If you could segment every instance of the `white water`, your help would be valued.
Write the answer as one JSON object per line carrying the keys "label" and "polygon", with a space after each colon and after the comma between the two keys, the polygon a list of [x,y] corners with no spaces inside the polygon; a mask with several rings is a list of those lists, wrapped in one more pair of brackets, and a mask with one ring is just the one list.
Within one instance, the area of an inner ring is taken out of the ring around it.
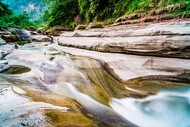
{"label": "white water", "polygon": [[62,83],[54,85],[48,85],[48,88],[55,93],[69,97],[74,99],[78,102],[83,105],[86,110],[88,110],[88,112],[92,113],[95,118],[100,118],[101,120],[99,121],[102,121],[107,124],[114,127],[116,126],[120,126],[124,127],[126,126],[130,126],[134,125],[132,124],[128,121],[124,119],[109,107],[106,106],[102,104],[95,100],[91,97],[90,96],[83,93],[82,93],[75,88],[73,84],[64,82],[66,83]]}
{"label": "white water", "polygon": [[111,103],[110,104],[113,109],[125,118],[135,124],[141,127],[190,127],[190,89],[185,89],[187,90],[170,91],[172,92],[167,91],[163,91],[158,93],[158,94],[142,99],[135,99],[131,98],[117,99],[113,98]]}
{"label": "white water", "polygon": [[58,94],[67,96],[71,98],[73,98],[82,104],[86,106],[84,107],[89,107],[93,108],[97,107],[101,107],[109,110],[110,109],[106,106],[105,106],[102,104],[94,100],[94,99],[87,95],[80,92],[70,83],[59,83],[61,84],[51,85],[48,86],[50,90]]}

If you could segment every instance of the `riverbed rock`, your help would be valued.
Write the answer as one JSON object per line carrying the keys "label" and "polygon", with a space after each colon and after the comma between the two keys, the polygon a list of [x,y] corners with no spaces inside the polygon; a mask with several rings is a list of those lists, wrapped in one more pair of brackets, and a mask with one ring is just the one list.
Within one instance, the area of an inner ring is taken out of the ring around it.
{"label": "riverbed rock", "polygon": [[9,30],[6,30],[0,31],[1,38],[5,40],[7,42],[15,42],[21,40],[26,40],[30,39],[29,33],[30,35],[29,31],[24,30],[16,28],[11,28],[13,27],[9,28],[7,29]]}
{"label": "riverbed rock", "polygon": [[41,34],[45,32],[45,29],[43,28],[38,28],[37,31],[37,33]]}
{"label": "riverbed rock", "polygon": [[104,23],[100,22],[96,23],[93,22],[89,24],[86,28],[86,29],[99,28],[104,28]]}
{"label": "riverbed rock", "polygon": [[19,40],[19,37],[11,34],[9,35],[2,35],[2,39],[3,39],[7,42],[14,42]]}
{"label": "riverbed rock", "polygon": [[[19,116],[14,116],[19,122],[23,121],[25,126],[28,122],[32,126],[41,126],[41,124],[36,124],[40,118],[45,122],[44,125],[51,123],[55,126],[59,124],[62,125],[75,126],[75,124],[80,126],[82,120],[83,126],[85,121],[85,125],[91,127],[95,125],[100,126],[105,126],[134,127],[135,125],[115,114],[109,103],[112,98],[116,98],[131,97],[140,98],[156,93],[159,89],[175,86],[172,84],[162,83],[169,80],[176,83],[181,82],[181,84],[187,83],[190,71],[189,60],[190,59],[167,58],[148,56],[131,55],[114,53],[106,53],[87,50],[68,47],[64,47],[59,45],[53,44],[46,46],[39,46],[39,43],[32,43],[34,47],[20,47],[5,57],[11,69],[11,71],[3,71],[0,76],[4,76],[12,84],[8,85],[8,91],[13,91],[14,96],[10,96],[10,93],[2,92],[2,94],[9,95],[5,103],[1,104],[5,107],[0,113],[8,113],[6,115],[7,121],[0,122],[0,125],[11,121],[15,122],[9,112],[17,113]],[[68,39],[75,44],[79,45],[81,40],[84,46],[92,45],[94,43],[89,43],[89,39],[96,44],[97,38],[103,40],[102,46],[105,47],[100,50],[110,49],[105,46],[109,40],[115,41],[115,45],[124,46],[116,42],[116,38],[120,42],[122,39],[131,38],[131,46],[136,41],[137,48],[141,48],[138,41],[142,39],[142,37],[146,38],[148,36],[143,36],[111,37],[115,31],[111,31],[114,32],[109,34],[110,38],[106,37],[63,37],[66,41]],[[18,99],[13,97],[19,97],[18,100],[22,100],[25,99],[30,101],[21,103],[13,102],[13,104],[17,104],[15,108],[10,106],[12,97],[16,100]],[[101,31],[95,30],[87,30],[90,31],[104,34],[108,33],[110,28],[106,28]],[[22,95],[15,90],[15,85],[21,88],[27,93]],[[17,69],[18,65],[21,70],[23,70],[20,66],[32,69],[20,73]],[[58,109],[59,107],[65,108],[69,107],[70,110],[64,113]],[[157,36],[149,36],[152,38],[167,39],[162,35]],[[42,115],[37,115],[34,117],[32,110],[36,114],[41,113],[42,110],[46,113]],[[28,117],[20,115],[22,112],[27,113]],[[138,27],[132,27],[131,31],[137,30]],[[154,51],[154,39],[153,39],[152,46]],[[121,30],[125,31],[126,28],[121,27]],[[12,71],[17,71],[19,73],[12,73]],[[172,36],[174,41],[176,36]],[[69,98],[73,98],[73,102]],[[23,108],[27,110],[19,110]],[[141,46],[146,48],[146,45]],[[77,101],[81,104],[76,104]],[[46,117],[48,117],[49,123],[46,118]],[[118,29],[118,27],[111,29]],[[3,95],[2,98],[7,97]],[[23,116],[26,120],[22,119]],[[113,50],[116,50],[114,46]],[[31,117],[36,119],[30,119]],[[1,80],[0,84],[3,83]],[[59,95],[62,97],[57,97]]]}
{"label": "riverbed rock", "polygon": [[76,28],[75,26],[75,30],[82,30],[86,29],[86,25],[83,25],[82,24],[78,25]]}
{"label": "riverbed rock", "polygon": [[0,45],[2,45],[6,44],[5,39],[4,41],[1,37],[0,40]]}
{"label": "riverbed rock", "polygon": [[37,42],[51,42],[53,40],[51,38],[45,35],[32,35],[32,41]]}
{"label": "riverbed rock", "polygon": [[126,25],[120,26],[124,28],[116,27],[108,27],[101,30],[93,30],[79,31],[79,30],[72,32],[67,33],[63,33],[59,38],[58,36],[58,41],[59,45],[65,46],[85,49],[104,52],[113,52],[130,54],[147,55],[160,56],[173,57],[186,58],[190,58],[189,48],[190,46],[190,22],[173,22],[169,23],[164,23],[154,24],[146,26],[130,25]]}
{"label": "riverbed rock", "polygon": [[55,36],[59,36],[63,33],[65,32],[63,31],[72,31],[73,29],[72,28],[62,27],[55,27],[57,28],[53,28],[48,30],[43,33],[46,35]]}
{"label": "riverbed rock", "polygon": [[17,36],[18,35],[21,39],[22,40],[30,40],[32,36],[31,37],[31,32],[27,30],[20,29],[16,29]]}

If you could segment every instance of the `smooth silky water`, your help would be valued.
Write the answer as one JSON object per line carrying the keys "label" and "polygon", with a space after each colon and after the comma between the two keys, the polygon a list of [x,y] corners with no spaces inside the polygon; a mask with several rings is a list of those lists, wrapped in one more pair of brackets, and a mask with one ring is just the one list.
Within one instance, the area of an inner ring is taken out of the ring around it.
{"label": "smooth silky water", "polygon": [[152,95],[142,99],[127,98],[119,99],[113,98],[110,104],[113,109],[125,118],[130,121],[141,127],[189,127],[190,125],[190,87],[184,87],[186,88],[182,88],[175,90],[166,90],[158,92],[156,95]]}

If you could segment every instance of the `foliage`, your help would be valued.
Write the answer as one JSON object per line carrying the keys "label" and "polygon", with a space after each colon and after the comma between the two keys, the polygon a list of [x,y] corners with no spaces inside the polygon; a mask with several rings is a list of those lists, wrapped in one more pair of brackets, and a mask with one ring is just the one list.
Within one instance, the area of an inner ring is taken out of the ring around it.
{"label": "foliage", "polygon": [[18,41],[17,44],[23,46],[23,45],[31,43],[31,40],[27,40],[25,41]]}
{"label": "foliage", "polygon": [[9,6],[12,11],[13,9],[16,14],[21,14],[25,11],[27,11],[28,14],[32,21],[35,20],[39,20],[41,19],[43,14],[43,10],[46,8],[46,4],[43,3],[42,0],[2,0],[2,2],[8,5],[9,5]]}
{"label": "foliage", "polygon": [[16,14],[8,8],[8,5],[6,5],[1,2],[0,3],[0,28],[6,28],[11,26],[12,27],[18,27],[28,29],[33,29],[35,28],[37,24],[32,23],[29,19],[30,19],[27,12],[23,12],[23,14]]}
{"label": "foliage", "polygon": [[[16,0],[18,1],[12,0],[0,0],[6,3],[11,6],[11,9],[13,9],[18,13],[13,13],[8,7],[8,6],[0,2],[0,26],[5,28],[9,26],[17,26],[22,28],[33,27],[37,26],[42,23],[41,13],[43,12],[43,20],[47,25],[48,29],[55,26],[74,27],[77,25],[74,21],[75,17],[81,17],[85,21],[90,22],[103,21],[107,23],[113,23],[115,19],[123,15],[127,14],[143,12],[147,13],[149,11],[153,9],[154,10],[158,8],[172,4],[179,3],[186,3],[187,6],[179,8],[173,10],[173,14],[179,13],[186,14],[190,14],[190,4],[189,0]],[[32,17],[38,15],[38,20],[31,23],[29,17]],[[33,9],[29,9],[29,7],[34,7]],[[26,9],[27,13],[25,11]]]}
{"label": "foliage", "polygon": [[[185,3],[185,2],[189,5],[185,8],[183,8],[176,10],[176,11],[185,13],[190,12],[190,7],[189,0],[58,0],[60,1],[55,0],[51,1],[52,0],[43,0],[46,2],[51,2],[51,7],[47,8],[50,10],[44,12],[44,21],[48,21],[48,27],[52,27],[56,25],[59,25],[66,26],[70,25],[73,21],[74,16],[80,15],[80,16],[85,18],[87,22],[96,21],[105,21],[108,23],[113,23],[113,19],[121,16],[125,14],[135,13],[144,12],[146,13],[152,9],[156,9],[170,4],[181,3]],[[154,5],[151,8],[150,5]]]}
{"label": "foliage", "polygon": [[69,26],[73,20],[74,16],[78,13],[78,7],[77,0],[59,0],[61,1],[56,1],[52,2],[52,3],[49,8],[50,8],[50,11],[46,10],[44,14],[44,21],[48,21],[47,24],[48,22],[48,27],[51,27],[59,25],[64,26]]}

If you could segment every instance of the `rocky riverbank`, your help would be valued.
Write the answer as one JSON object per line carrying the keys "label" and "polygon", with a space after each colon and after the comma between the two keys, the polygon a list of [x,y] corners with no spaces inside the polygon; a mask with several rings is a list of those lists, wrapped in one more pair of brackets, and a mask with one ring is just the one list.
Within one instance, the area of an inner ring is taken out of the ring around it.
{"label": "rocky riverbank", "polygon": [[107,27],[103,29],[93,29],[80,31],[68,32],[64,32],[58,39],[58,44],[64,46],[72,47],[91,50],[105,52],[118,53],[122,53],[140,55],[162,56],[167,57],[190,58],[189,50],[190,30],[190,22],[174,22],[172,23],[164,23],[154,24],[146,26],[136,25],[127,25],[111,27]]}
{"label": "rocky riverbank", "polygon": [[[2,109],[0,119],[1,126],[9,125],[13,126],[77,126],[84,127],[95,126],[101,126],[120,127],[142,125],[134,122],[133,118],[130,122],[124,111],[118,111],[115,105],[124,106],[124,102],[120,103],[120,99],[128,98],[130,103],[130,98],[137,99],[146,99],[147,96],[156,95],[161,90],[175,90],[183,88],[189,88],[190,80],[190,56],[189,52],[190,42],[190,22],[172,22],[168,23],[163,23],[148,25],[142,25],[138,24],[134,25],[111,26],[100,29],[95,29],[68,31],[64,31],[61,36],[53,37],[54,43],[49,44],[51,39],[45,35],[35,35],[31,34],[32,42],[23,46],[15,45],[10,42],[5,44],[3,40],[0,46],[0,91],[2,104],[1,107]],[[141,104],[141,100],[135,100],[134,106],[137,102],[148,115],[150,111],[145,107],[155,101],[149,101]],[[17,110],[21,107],[23,110]],[[157,114],[157,110],[153,113]],[[184,113],[187,110],[183,109]],[[49,38],[48,40],[42,38]]]}

